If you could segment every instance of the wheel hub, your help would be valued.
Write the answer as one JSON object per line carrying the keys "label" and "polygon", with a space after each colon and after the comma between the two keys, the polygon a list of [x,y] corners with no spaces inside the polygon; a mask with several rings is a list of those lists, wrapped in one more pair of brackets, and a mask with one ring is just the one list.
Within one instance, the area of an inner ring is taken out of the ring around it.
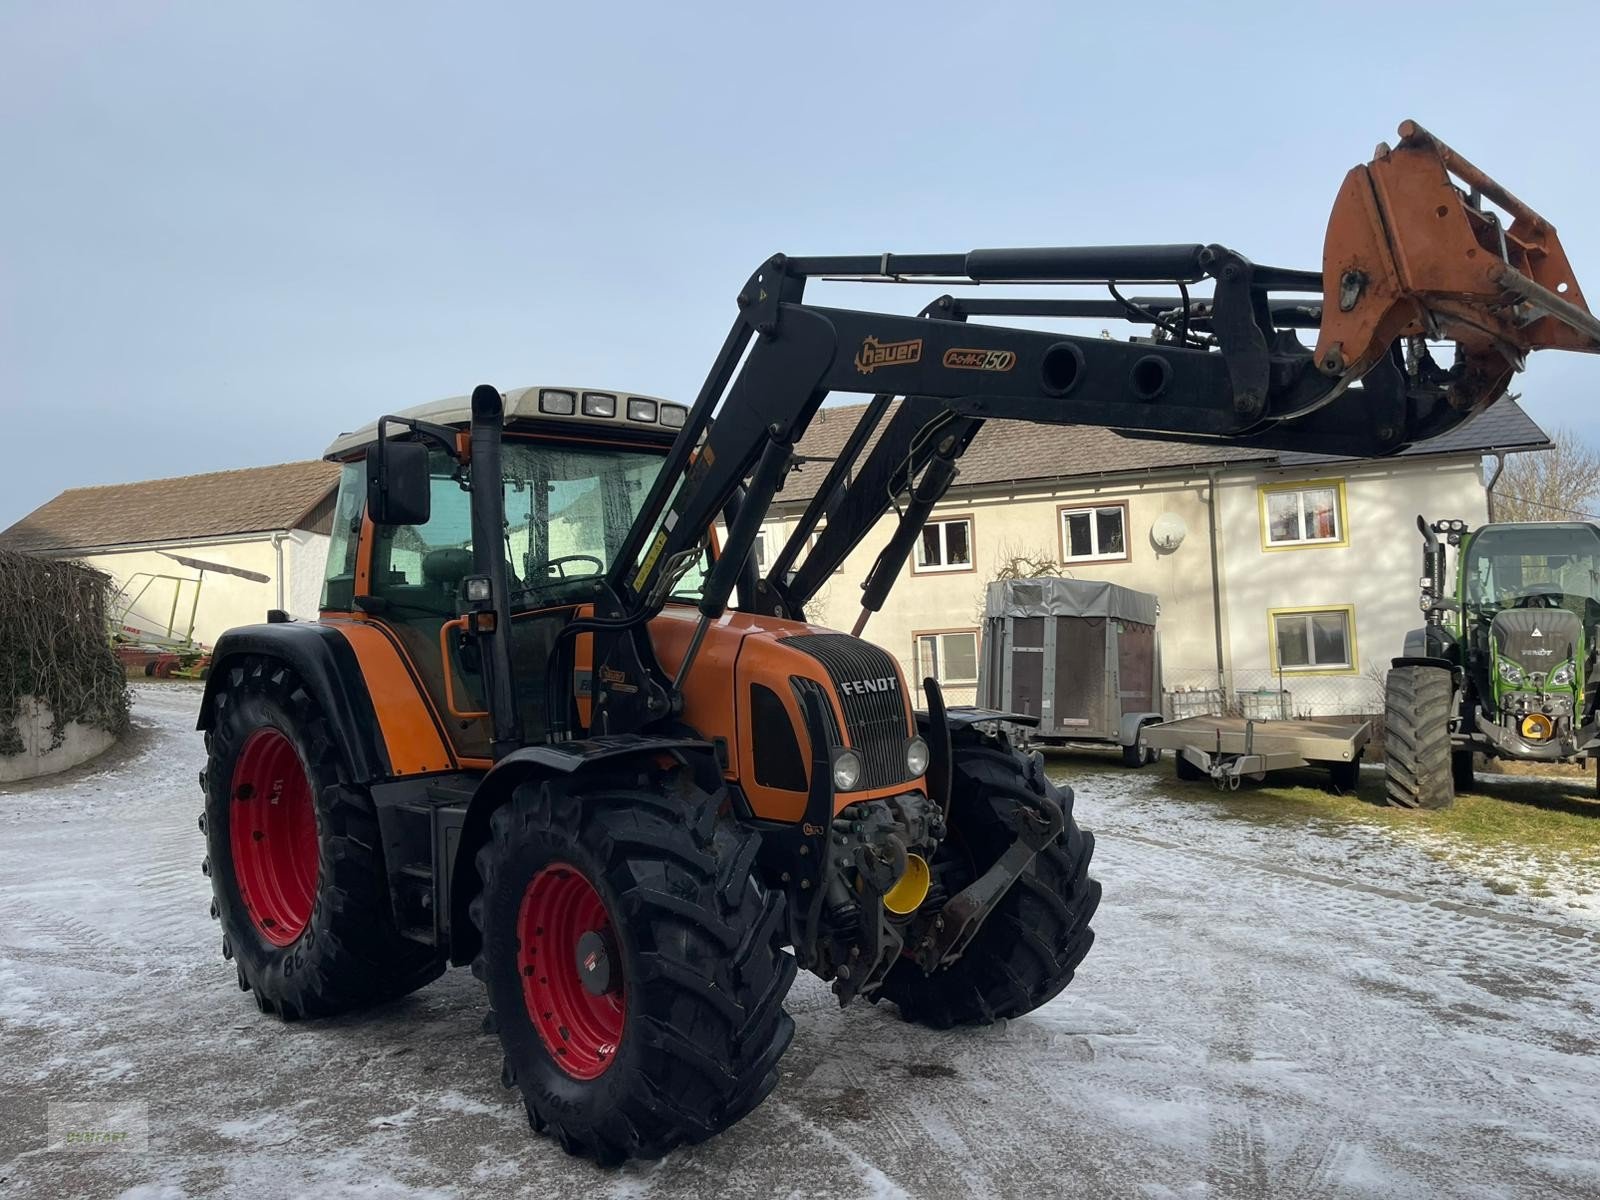
{"label": "wheel hub", "polygon": [[316,817],[309,780],[293,742],[275,726],[253,730],[240,749],[231,781],[230,844],[234,877],[247,912],[261,935],[274,946],[288,946],[298,939],[311,919],[320,872]]}
{"label": "wheel hub", "polygon": [[586,991],[592,996],[603,996],[616,992],[620,987],[621,979],[615,968],[616,951],[608,929],[604,931],[591,929],[583,933],[577,941],[576,955],[579,978]]}
{"label": "wheel hub", "polygon": [[517,960],[528,1017],[555,1063],[569,1076],[583,1081],[599,1077],[611,1065],[621,1043],[625,1024],[625,972],[613,925],[601,894],[576,867],[559,862],[546,865],[527,883],[519,909]]}

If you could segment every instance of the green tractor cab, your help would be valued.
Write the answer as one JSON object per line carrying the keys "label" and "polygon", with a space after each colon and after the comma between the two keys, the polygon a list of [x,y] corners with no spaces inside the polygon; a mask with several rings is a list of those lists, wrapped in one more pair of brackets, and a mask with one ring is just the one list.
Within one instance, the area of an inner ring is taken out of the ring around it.
{"label": "green tractor cab", "polygon": [[[1470,530],[1464,520],[1427,521],[1417,518],[1424,542],[1421,602],[1426,624],[1407,634],[1403,655],[1395,659],[1386,686],[1387,801],[1402,807],[1443,807],[1472,782],[1473,753],[1527,761],[1584,761],[1600,744],[1596,711],[1600,680],[1594,653],[1600,621],[1600,527],[1585,523],[1506,523]],[[1454,549],[1453,587],[1447,558]]]}

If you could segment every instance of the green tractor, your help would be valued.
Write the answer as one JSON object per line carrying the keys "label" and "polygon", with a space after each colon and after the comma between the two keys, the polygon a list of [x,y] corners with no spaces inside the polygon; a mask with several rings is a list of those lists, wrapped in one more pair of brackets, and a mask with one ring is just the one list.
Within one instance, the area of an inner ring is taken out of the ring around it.
{"label": "green tractor", "polygon": [[[1600,527],[1585,523],[1504,523],[1471,530],[1464,520],[1427,521],[1417,517],[1424,544],[1421,602],[1426,624],[1406,635],[1403,656],[1394,659],[1386,684],[1386,799],[1390,805],[1411,808],[1444,808],[1473,783],[1474,753],[1505,759],[1545,762],[1582,762],[1600,747],[1596,703],[1600,690],[1600,662],[1593,657],[1600,620]],[[1455,549],[1454,583],[1449,580],[1446,545]]]}

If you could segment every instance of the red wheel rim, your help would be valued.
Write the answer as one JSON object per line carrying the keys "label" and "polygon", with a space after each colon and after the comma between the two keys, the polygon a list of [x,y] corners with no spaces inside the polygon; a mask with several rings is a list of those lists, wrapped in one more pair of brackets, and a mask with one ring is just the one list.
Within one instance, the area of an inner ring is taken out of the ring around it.
{"label": "red wheel rim", "polygon": [[[526,887],[518,915],[518,964],[528,1016],[555,1062],[565,1073],[581,1081],[596,1078],[611,1065],[622,1037],[625,1017],[625,995],[620,956],[616,951],[612,922],[600,894],[582,874],[566,863],[552,863],[538,872]],[[612,986],[601,995],[589,990],[580,972],[579,943],[584,940],[590,969],[594,967],[594,934],[609,947],[605,967]]]}
{"label": "red wheel rim", "polygon": [[234,769],[231,789],[230,844],[235,878],[246,909],[261,935],[275,946],[287,946],[298,938],[311,918],[320,868],[316,820],[309,782],[296,749],[285,733],[267,726],[250,733],[242,747]]}

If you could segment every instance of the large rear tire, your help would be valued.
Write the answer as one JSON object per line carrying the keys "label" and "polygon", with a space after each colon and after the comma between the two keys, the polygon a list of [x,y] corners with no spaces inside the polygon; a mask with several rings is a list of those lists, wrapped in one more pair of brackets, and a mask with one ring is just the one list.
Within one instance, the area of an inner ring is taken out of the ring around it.
{"label": "large rear tire", "polygon": [[1064,831],[1033,860],[979,930],[961,959],[928,975],[910,959],[902,959],[890,971],[878,996],[894,1003],[904,1019],[940,1029],[962,1024],[984,1025],[1032,1011],[1056,996],[1069,984],[1095,937],[1089,923],[1100,901],[1101,885],[1087,874],[1094,847],[1093,834],[1080,829],[1072,818],[1072,790],[1058,787],[1046,779],[1040,759],[1017,752],[1003,738],[974,734],[961,735],[954,748],[950,835],[935,856],[934,873],[947,895],[953,895],[994,863],[1016,835],[1014,812],[1032,796],[1048,796],[1061,805],[1067,821]]}
{"label": "large rear tire", "polygon": [[440,975],[446,964],[434,949],[402,937],[393,924],[376,814],[367,789],[346,778],[334,736],[318,703],[291,669],[269,658],[252,657],[231,664],[213,694],[213,728],[206,734],[207,765],[200,778],[206,804],[199,822],[209,850],[202,868],[213,880],[212,915],[221,922],[223,956],[235,960],[240,987],[254,992],[259,1009],[287,1019],[331,1015],[405,995]]}
{"label": "large rear tire", "polygon": [[1390,806],[1409,808],[1444,808],[1453,803],[1452,746],[1449,728],[1454,691],[1452,673],[1445,668],[1428,666],[1393,667],[1387,675],[1385,713],[1386,801]]}
{"label": "large rear tire", "polygon": [[753,871],[759,834],[717,817],[725,796],[698,788],[685,770],[651,770],[521,785],[491,819],[491,836],[475,859],[484,887],[469,911],[483,938],[472,972],[486,984],[494,1027],[504,1047],[503,1083],[520,1091],[532,1128],[555,1136],[568,1152],[611,1166],[627,1158],[657,1158],[681,1143],[701,1141],[739,1120],[769,1094],[778,1082],[777,1064],[795,1030],[782,1005],[797,970],[787,950],[783,896],[764,888]]}

